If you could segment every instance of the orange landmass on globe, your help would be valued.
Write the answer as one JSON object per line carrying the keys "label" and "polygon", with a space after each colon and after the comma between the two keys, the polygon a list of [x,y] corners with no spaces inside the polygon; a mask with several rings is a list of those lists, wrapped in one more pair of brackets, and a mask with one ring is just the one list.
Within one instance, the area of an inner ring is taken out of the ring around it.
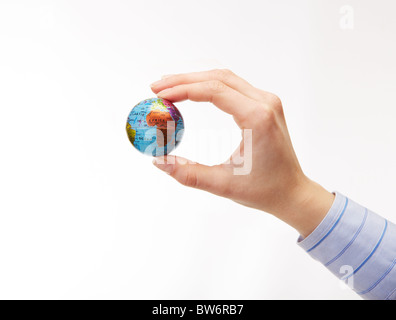
{"label": "orange landmass on globe", "polygon": [[175,132],[175,123],[169,112],[165,110],[152,110],[146,117],[146,121],[148,125],[153,127],[156,126],[157,128],[157,143],[159,147],[163,147],[169,143],[172,139]]}

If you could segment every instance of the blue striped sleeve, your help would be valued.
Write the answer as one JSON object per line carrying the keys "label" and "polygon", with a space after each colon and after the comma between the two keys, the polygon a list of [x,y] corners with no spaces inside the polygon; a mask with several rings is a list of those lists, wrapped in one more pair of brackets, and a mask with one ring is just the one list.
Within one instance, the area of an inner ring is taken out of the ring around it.
{"label": "blue striped sleeve", "polygon": [[373,300],[396,300],[396,226],[390,222],[339,193],[337,193],[332,207],[320,225],[306,238],[299,237],[298,243],[311,257],[323,264],[326,268],[340,279],[345,282],[358,294],[364,299]]}

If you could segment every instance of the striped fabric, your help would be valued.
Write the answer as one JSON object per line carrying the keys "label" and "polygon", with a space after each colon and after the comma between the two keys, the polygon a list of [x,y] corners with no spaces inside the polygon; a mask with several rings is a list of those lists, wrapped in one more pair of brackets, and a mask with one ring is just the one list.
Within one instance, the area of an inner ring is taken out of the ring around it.
{"label": "striped fabric", "polygon": [[336,192],[334,204],[325,218],[312,234],[304,239],[300,237],[298,241],[299,246],[315,259],[319,261],[341,280],[346,282],[352,289],[364,299],[373,300],[396,300],[396,225],[354,202],[341,194]]}

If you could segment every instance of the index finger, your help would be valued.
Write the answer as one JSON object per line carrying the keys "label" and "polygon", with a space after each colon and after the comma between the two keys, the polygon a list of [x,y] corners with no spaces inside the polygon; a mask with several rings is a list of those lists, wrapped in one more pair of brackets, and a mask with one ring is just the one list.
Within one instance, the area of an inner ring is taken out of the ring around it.
{"label": "index finger", "polygon": [[223,69],[216,69],[214,70],[190,73],[170,75],[152,84],[152,90],[157,93],[167,88],[176,86],[177,85],[216,80],[220,81],[224,83],[231,88],[237,91],[250,98],[258,101],[262,100],[262,93],[245,80],[241,78],[229,70]]}
{"label": "index finger", "polygon": [[184,84],[163,90],[157,94],[160,97],[175,102],[186,100],[201,102],[210,102],[217,106],[220,109],[229,114],[233,115],[237,123],[241,127],[245,127],[249,122],[249,120],[257,109],[257,102],[247,97],[235,90],[229,87],[222,82],[215,80],[208,81],[189,84]]}

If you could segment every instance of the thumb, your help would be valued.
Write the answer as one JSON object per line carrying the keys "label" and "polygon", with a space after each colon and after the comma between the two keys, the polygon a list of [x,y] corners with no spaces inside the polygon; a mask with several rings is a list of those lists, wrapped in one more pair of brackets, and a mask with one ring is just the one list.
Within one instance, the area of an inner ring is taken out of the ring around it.
{"label": "thumb", "polygon": [[203,190],[222,196],[228,196],[231,191],[230,188],[230,178],[232,175],[232,170],[223,165],[209,166],[199,164],[181,157],[171,156],[164,157],[154,158],[153,163],[156,167],[170,175],[180,183],[186,186]]}

